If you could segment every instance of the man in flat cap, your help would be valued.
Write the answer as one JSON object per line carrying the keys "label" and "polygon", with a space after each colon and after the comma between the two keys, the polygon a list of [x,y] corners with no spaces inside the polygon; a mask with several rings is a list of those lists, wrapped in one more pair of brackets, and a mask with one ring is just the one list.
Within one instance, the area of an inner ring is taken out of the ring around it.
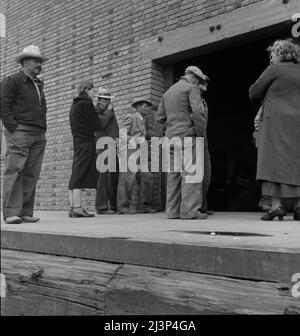
{"label": "man in flat cap", "polygon": [[[157,211],[151,207],[153,187],[153,177],[150,171],[147,172],[142,169],[137,172],[132,172],[129,168],[127,172],[121,172],[119,176],[118,195],[118,213],[121,214],[148,213],[154,213]],[[132,107],[136,110],[126,117],[124,121],[124,127],[127,132],[127,139],[132,143],[138,147],[146,143],[147,131],[144,116],[149,113],[149,109],[152,105],[146,98],[138,98],[132,103]],[[139,195],[137,209],[132,206],[132,195],[135,182],[137,182],[139,189]],[[127,156],[129,161],[131,155],[137,150],[133,149],[127,149]],[[147,163],[148,161],[148,155],[147,157]]]}
{"label": "man in flat cap", "polygon": [[[206,80],[207,78],[197,66],[188,66],[185,71],[185,75],[176,83],[167,90],[162,98],[157,111],[156,120],[161,130],[161,135],[165,134],[168,139],[177,138],[181,139],[181,144],[177,145],[170,149],[170,156],[171,168],[177,158],[176,165],[183,168],[180,170],[172,169],[168,172],[167,183],[167,199],[166,210],[168,218],[173,219],[177,218],[186,219],[206,219],[208,214],[199,212],[202,206],[202,182],[197,180],[191,183],[190,178],[192,174],[186,162],[192,163],[196,161],[196,137],[203,137],[205,133],[206,121],[206,117],[205,112],[202,107],[202,101],[200,91],[198,86],[201,80]],[[185,146],[184,141],[186,137],[192,140],[190,146]],[[178,149],[180,152],[179,160],[176,152]],[[190,157],[186,158],[188,152]]]}
{"label": "man in flat cap", "polygon": [[[116,171],[112,172],[113,171],[98,172],[97,177],[97,187],[95,205],[97,214],[114,214],[117,209],[117,191],[119,170],[117,157],[116,160]],[[109,137],[117,141],[119,134],[119,129],[111,100],[114,98],[109,89],[105,87],[99,87],[97,97],[98,101],[96,105],[96,110],[98,117],[102,122],[103,126],[102,130],[96,132],[96,138],[97,140],[103,137]],[[98,154],[102,152],[100,149]]]}
{"label": "man in flat cap", "polygon": [[46,142],[45,134],[46,130],[46,102],[43,90],[43,82],[36,77],[42,71],[42,65],[47,59],[43,57],[38,46],[31,45],[23,49],[23,51],[16,56],[15,61],[23,66],[20,71],[5,78],[1,86],[1,95],[2,99],[1,114],[2,121],[5,128],[4,133],[6,140],[7,147],[6,158],[6,168],[3,177],[3,216],[7,224],[18,224],[24,222],[36,222],[40,218],[33,217],[33,213],[36,185],[40,174]]}

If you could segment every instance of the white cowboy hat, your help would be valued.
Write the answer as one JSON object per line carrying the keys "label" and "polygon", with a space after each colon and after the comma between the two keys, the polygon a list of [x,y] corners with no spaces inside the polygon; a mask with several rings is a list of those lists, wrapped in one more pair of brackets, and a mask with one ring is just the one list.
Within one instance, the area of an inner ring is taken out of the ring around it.
{"label": "white cowboy hat", "polygon": [[194,74],[196,76],[206,81],[207,80],[209,80],[208,76],[207,76],[204,74],[203,73],[198,67],[194,66],[189,66],[185,69],[185,73],[189,73],[189,72]]}
{"label": "white cowboy hat", "polygon": [[100,87],[98,90],[98,92],[97,97],[100,98],[104,98],[109,99],[114,98],[113,94],[112,96],[109,89],[104,87]]}
{"label": "white cowboy hat", "polygon": [[24,48],[22,52],[16,55],[15,60],[17,63],[21,63],[24,58],[37,58],[41,59],[42,62],[44,62],[48,60],[48,58],[43,57],[41,54],[41,52],[38,46],[31,45],[29,46]]}

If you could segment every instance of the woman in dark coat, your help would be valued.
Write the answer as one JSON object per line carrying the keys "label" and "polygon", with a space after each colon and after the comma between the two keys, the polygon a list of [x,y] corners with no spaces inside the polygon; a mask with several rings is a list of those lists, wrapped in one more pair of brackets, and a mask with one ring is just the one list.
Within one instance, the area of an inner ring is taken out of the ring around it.
{"label": "woman in dark coat", "polygon": [[71,209],[69,213],[69,217],[93,217],[94,215],[90,214],[84,209],[82,207],[82,189],[96,189],[96,153],[95,130],[102,130],[102,123],[97,115],[93,104],[94,88],[92,82],[87,81],[80,84],[78,90],[78,96],[73,101],[69,116],[71,129],[73,140],[74,154],[73,159],[72,172],[69,184],[69,194]]}
{"label": "woman in dark coat", "polygon": [[263,108],[262,119],[259,127],[258,138],[258,147],[257,180],[262,180],[262,195],[271,197],[271,209],[260,219],[264,220],[273,220],[276,216],[281,221],[286,213],[282,206],[282,199],[287,198],[293,198],[295,206],[294,215],[294,220],[300,220],[300,75],[299,52],[296,46],[291,42],[287,40],[280,40],[275,42],[270,49],[270,64],[254,84],[250,88],[249,93],[250,99],[257,110],[262,103]]}

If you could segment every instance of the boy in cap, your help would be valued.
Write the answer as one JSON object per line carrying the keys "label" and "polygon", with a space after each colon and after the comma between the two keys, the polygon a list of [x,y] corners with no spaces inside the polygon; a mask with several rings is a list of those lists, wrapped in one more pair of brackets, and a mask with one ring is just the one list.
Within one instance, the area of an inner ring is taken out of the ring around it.
{"label": "boy in cap", "polygon": [[7,224],[19,224],[23,222],[36,222],[40,219],[33,216],[33,211],[36,185],[40,174],[46,143],[46,102],[43,90],[43,82],[36,76],[41,73],[43,63],[47,60],[42,54],[38,46],[31,45],[25,48],[15,57],[15,61],[23,66],[20,71],[5,78],[1,86],[1,116],[3,124],[5,128],[4,133],[7,145],[6,160],[6,169],[3,176],[3,215],[4,219]]}
{"label": "boy in cap", "polygon": [[[128,169],[128,172],[121,172],[120,174],[118,190],[118,213],[121,214],[149,213],[154,213],[157,211],[151,208],[153,185],[153,177],[151,173],[140,170],[137,172],[133,172]],[[147,114],[152,105],[147,99],[142,98],[134,101],[132,105],[135,111],[127,116],[124,121],[124,126],[127,132],[127,138],[129,142],[131,140],[137,145],[141,144],[146,141],[147,132],[145,120],[143,116]],[[131,207],[132,199],[132,193],[135,182],[137,182],[139,186],[139,201],[137,210]],[[131,154],[135,152],[135,150],[127,149],[127,157],[129,158]]]}

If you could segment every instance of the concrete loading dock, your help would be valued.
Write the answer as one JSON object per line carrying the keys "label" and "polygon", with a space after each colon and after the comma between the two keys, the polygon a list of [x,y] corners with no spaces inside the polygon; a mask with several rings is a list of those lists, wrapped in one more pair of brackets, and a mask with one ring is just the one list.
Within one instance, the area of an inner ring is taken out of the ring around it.
{"label": "concrete loading dock", "polygon": [[299,298],[294,297],[296,282],[291,278],[300,271],[300,228],[297,222],[288,218],[283,222],[261,223],[257,213],[217,213],[205,221],[166,220],[164,214],[125,216],[99,216],[85,221],[66,218],[66,214],[61,212],[40,212],[42,221],[36,224],[2,225],[2,249],[1,264],[7,283],[7,294],[1,303],[3,315],[98,315],[204,314],[281,314],[300,311]]}

